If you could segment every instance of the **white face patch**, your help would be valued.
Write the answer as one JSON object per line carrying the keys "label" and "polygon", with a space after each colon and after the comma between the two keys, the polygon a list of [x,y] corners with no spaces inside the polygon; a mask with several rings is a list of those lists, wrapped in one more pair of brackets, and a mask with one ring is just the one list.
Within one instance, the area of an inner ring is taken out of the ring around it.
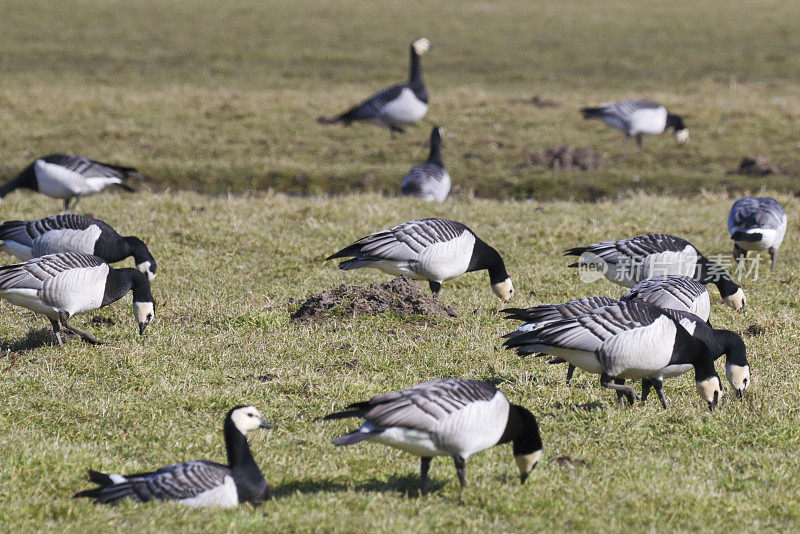
{"label": "white face patch", "polygon": [[137,265],[137,269],[144,274],[148,275],[148,280],[152,282],[156,278],[156,274],[150,270],[151,265],[151,261],[145,261]]}
{"label": "white face patch", "polygon": [[518,467],[521,476],[527,476],[536,466],[540,460],[542,453],[541,449],[530,454],[521,456],[515,456],[515,461]]}
{"label": "white face patch", "polygon": [[711,406],[716,406],[717,403],[721,395],[721,384],[719,378],[715,376],[713,376],[696,383],[697,390],[701,397]]}
{"label": "white face patch", "polygon": [[750,374],[749,365],[744,366],[740,366],[733,364],[726,364],[726,376],[732,387],[736,392],[737,397],[740,397],[745,392],[751,381]]}
{"label": "white face patch", "polygon": [[509,277],[502,282],[492,285],[492,289],[495,294],[499,298],[504,302],[508,302],[513,297],[514,293],[513,283]]}
{"label": "white face patch", "polygon": [[736,293],[727,297],[723,298],[723,302],[736,310],[740,310],[744,308],[745,304],[745,296],[742,288],[739,288]]}
{"label": "white face patch", "polygon": [[253,406],[246,406],[233,411],[231,415],[231,419],[236,427],[242,434],[247,435],[249,432],[262,426],[264,423],[261,413]]}
{"label": "white face patch", "polygon": [[143,333],[145,328],[152,320],[154,316],[154,306],[152,302],[133,302],[133,308],[134,316],[140,328],[140,333]]}
{"label": "white face patch", "polygon": [[688,141],[689,137],[689,130],[685,128],[684,129],[675,131],[673,135],[678,145],[683,145]]}
{"label": "white face patch", "polygon": [[415,51],[419,56],[425,53],[430,50],[431,45],[428,39],[424,38],[421,38],[414,41],[412,45]]}

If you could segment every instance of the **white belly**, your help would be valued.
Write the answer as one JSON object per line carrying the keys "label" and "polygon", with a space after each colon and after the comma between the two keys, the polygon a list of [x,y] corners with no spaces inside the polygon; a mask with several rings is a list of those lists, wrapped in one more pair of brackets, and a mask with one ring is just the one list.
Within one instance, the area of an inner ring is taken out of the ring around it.
{"label": "white belly", "polygon": [[416,272],[427,279],[440,282],[452,279],[464,274],[469,266],[475,239],[470,232],[464,231],[459,237],[443,243],[438,243],[425,248],[420,254],[414,268]]}
{"label": "white belly", "polygon": [[102,177],[93,177],[89,178],[59,165],[48,163],[42,160],[37,160],[34,164],[34,171],[36,176],[38,188],[41,193],[54,198],[69,198],[75,196],[84,196],[93,194],[111,185],[121,183],[120,178]]}
{"label": "white belly", "polygon": [[775,245],[777,234],[776,229],[751,229],[746,231],[747,234],[757,233],[762,235],[761,240],[757,241],[734,241],[742,249],[750,251],[761,251],[766,250]]}
{"label": "white belly", "polygon": [[92,225],[87,228],[82,230],[65,229],[61,230],[52,230],[35,239],[32,248],[32,254],[37,257],[49,254],[64,252],[81,252],[90,254],[94,254],[95,244],[101,233],[100,228],[96,225]]}
{"label": "white belly", "polygon": [[58,319],[58,310],[53,306],[48,304],[43,301],[38,290],[27,288],[15,288],[0,291],[0,297],[6,300],[11,304],[25,308],[37,313],[42,314],[54,319]]}
{"label": "white belly", "polygon": [[232,476],[225,476],[223,485],[217,487],[199,494],[194,497],[180,500],[181,504],[191,507],[207,507],[230,508],[238,506],[238,493]]}
{"label": "white belly", "polygon": [[630,127],[629,134],[632,135],[644,134],[649,135],[656,135],[662,133],[665,129],[667,114],[667,110],[663,106],[656,109],[644,109],[634,112],[630,120]]}
{"label": "white belly", "polygon": [[390,427],[369,440],[390,446],[418,456],[435,456],[450,455],[450,452],[438,447],[429,433],[424,431],[400,427]]}
{"label": "white belly", "polygon": [[385,124],[399,126],[416,123],[426,115],[429,105],[421,101],[415,96],[412,90],[406,87],[402,89],[398,97],[386,104],[381,111],[379,117]]}
{"label": "white belly", "polygon": [[603,371],[602,365],[594,352],[560,348],[551,348],[542,352],[562,358],[572,365],[590,373],[597,374],[601,374]]}
{"label": "white belly", "polygon": [[44,303],[56,309],[67,311],[70,315],[74,315],[96,310],[100,308],[105,290],[105,281],[110,267],[106,264],[89,268],[71,269],[60,273],[55,277],[44,282],[40,295]]}

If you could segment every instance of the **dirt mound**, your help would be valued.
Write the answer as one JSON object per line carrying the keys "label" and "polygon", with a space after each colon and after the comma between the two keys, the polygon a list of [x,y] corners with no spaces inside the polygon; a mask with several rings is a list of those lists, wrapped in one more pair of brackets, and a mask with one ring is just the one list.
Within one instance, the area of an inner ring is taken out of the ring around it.
{"label": "dirt mound", "polygon": [[528,160],[529,166],[545,167],[554,170],[577,170],[588,171],[598,169],[602,163],[602,156],[591,148],[585,147],[572,147],[565,145],[554,147],[550,147],[531,154]]}
{"label": "dirt mound", "polygon": [[513,103],[516,103],[532,105],[537,108],[555,108],[560,107],[559,103],[553,100],[541,97],[538,95],[534,95],[533,97],[520,99],[512,100]]}
{"label": "dirt mound", "polygon": [[339,285],[327,291],[312,295],[291,316],[292,320],[304,322],[320,322],[335,317],[349,318],[364,315],[376,315],[390,311],[402,315],[419,315],[448,317],[455,317],[456,313],[452,307],[442,305],[420,291],[420,287],[417,282],[404,277],[399,277],[381,284],[371,284],[367,286]]}
{"label": "dirt mound", "polygon": [[762,176],[781,173],[780,169],[768,159],[762,156],[757,156],[749,157],[743,157],[735,173],[740,174],[758,176]]}

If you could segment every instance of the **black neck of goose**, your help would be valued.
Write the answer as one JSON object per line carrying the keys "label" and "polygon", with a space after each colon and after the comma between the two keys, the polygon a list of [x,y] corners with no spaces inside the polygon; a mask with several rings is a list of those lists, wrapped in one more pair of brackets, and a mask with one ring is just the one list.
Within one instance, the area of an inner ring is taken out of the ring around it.
{"label": "black neck of goose", "polygon": [[513,452],[514,456],[520,456],[529,454],[542,449],[542,443],[537,422],[535,418],[531,412],[522,406],[511,404],[509,407],[509,413],[506,427],[503,434],[497,444],[503,444],[513,440]]}
{"label": "black neck of goose", "polygon": [[122,247],[126,253],[123,257],[133,256],[134,260],[137,265],[146,261],[149,261],[154,268],[155,264],[155,261],[144,242],[140,239],[134,236],[123,237],[122,243],[123,243]]}
{"label": "black neck of goose", "polygon": [[246,436],[240,432],[230,418],[226,418],[223,429],[229,467],[233,469],[252,466],[258,469],[257,465],[252,455]]}
{"label": "black neck of goose", "polygon": [[110,304],[122,298],[128,291],[133,290],[133,298],[134,302],[154,302],[151,291],[149,282],[146,276],[136,269],[130,268],[119,269],[109,268],[109,272],[106,278],[106,283],[102,306]]}
{"label": "black neck of goose", "polygon": [[442,162],[440,149],[441,145],[441,135],[438,127],[434,127],[432,131],[430,139],[430,151],[427,163],[435,164],[440,167],[443,167],[443,162]]}
{"label": "black neck of goose", "polygon": [[742,338],[734,332],[727,330],[714,330],[715,338],[718,339],[722,347],[721,352],[726,355],[726,363],[734,364],[742,367],[748,365],[748,361],[746,355],[746,347]]}
{"label": "black neck of goose", "polygon": [[680,324],[676,322],[677,327],[676,331],[672,357],[669,364],[690,364],[694,366],[695,372],[695,380],[699,382],[717,375],[715,370],[714,363],[715,359],[711,348],[703,341],[689,334]]}
{"label": "black neck of goose", "polygon": [[36,191],[38,190],[38,183],[36,179],[33,163],[28,166],[14,178],[8,182],[0,186],[0,198],[2,198],[11,192],[19,188],[30,189]]}
{"label": "black neck of goose", "polygon": [[674,131],[678,131],[682,130],[686,128],[684,122],[680,116],[668,113],[665,128],[669,129],[673,129]]}
{"label": "black neck of goose", "polygon": [[695,274],[696,279],[702,284],[706,284],[713,283],[718,289],[723,299],[735,294],[740,288],[730,277],[726,270],[717,264],[700,255],[698,260]]}
{"label": "black neck of goose", "polygon": [[416,85],[422,85],[421,61],[421,57],[417,53],[412,45],[410,48],[410,64],[409,81],[409,85],[413,86]]}
{"label": "black neck of goose", "polygon": [[480,238],[476,237],[469,266],[466,272],[471,272],[479,270],[488,269],[491,284],[496,284],[505,280],[509,277],[502,259],[498,252],[493,248],[485,243]]}

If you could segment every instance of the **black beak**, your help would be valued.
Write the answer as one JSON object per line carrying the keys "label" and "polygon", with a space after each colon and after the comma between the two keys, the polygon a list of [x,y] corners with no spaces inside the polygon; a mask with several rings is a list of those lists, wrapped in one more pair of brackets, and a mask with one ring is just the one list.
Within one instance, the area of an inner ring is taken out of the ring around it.
{"label": "black beak", "polygon": [[520,481],[521,485],[524,485],[529,476],[529,474],[521,474],[520,477]]}
{"label": "black beak", "polygon": [[141,323],[137,326],[139,326],[139,329],[140,335],[143,335],[145,330],[148,325],[148,323]]}
{"label": "black beak", "polygon": [[262,420],[259,426],[261,428],[267,429],[271,429],[273,427],[270,425]]}
{"label": "black beak", "polygon": [[735,394],[737,399],[742,399],[743,397],[744,391],[741,389],[736,389],[736,390]]}

